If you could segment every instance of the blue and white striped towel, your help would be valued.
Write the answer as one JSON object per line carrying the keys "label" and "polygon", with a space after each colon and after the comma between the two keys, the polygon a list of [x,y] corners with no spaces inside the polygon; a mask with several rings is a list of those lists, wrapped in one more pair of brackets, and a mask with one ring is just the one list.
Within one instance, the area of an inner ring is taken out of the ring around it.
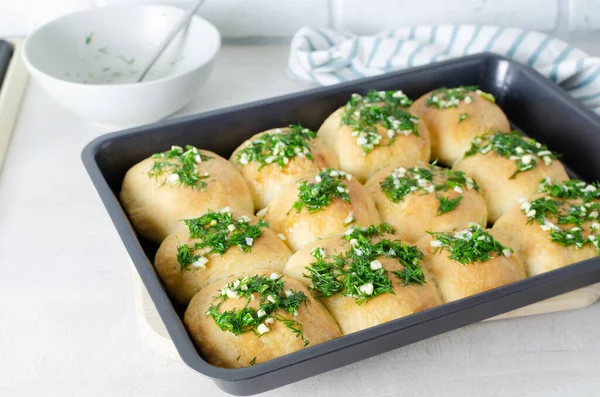
{"label": "blue and white striped towel", "polygon": [[500,54],[532,67],[567,90],[576,98],[600,113],[600,58],[595,58],[563,41],[542,33],[515,28],[467,25],[434,25],[402,28],[369,36],[361,36],[325,29],[301,28],[292,39],[289,61],[289,73],[296,78],[325,85],[330,85],[361,77],[372,76],[390,71],[413,67],[471,54],[490,52]]}

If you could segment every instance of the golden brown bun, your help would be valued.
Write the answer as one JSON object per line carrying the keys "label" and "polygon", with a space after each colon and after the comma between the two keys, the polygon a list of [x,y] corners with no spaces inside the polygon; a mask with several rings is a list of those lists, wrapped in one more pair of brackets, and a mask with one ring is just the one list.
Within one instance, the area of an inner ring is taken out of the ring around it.
{"label": "golden brown bun", "polygon": [[[380,223],[380,218],[372,198],[364,187],[354,177],[350,181],[346,181],[345,184],[349,190],[350,204],[339,198],[334,198],[329,206],[323,208],[318,211],[310,213],[304,207],[299,213],[292,207],[298,199],[299,190],[297,182],[284,186],[268,207],[265,218],[273,229],[284,235],[289,246],[295,251],[315,240],[341,235],[352,225],[368,225]],[[315,173],[300,179],[312,183],[316,182],[314,178],[317,173]],[[354,221],[346,223],[347,218],[352,211]]]}
{"label": "golden brown bun", "polygon": [[[439,109],[425,105],[426,100],[433,92],[429,92],[418,99],[410,108],[411,112],[422,118],[429,131],[431,143],[431,160],[437,159],[445,165],[451,166],[468,150],[471,140],[477,136],[488,132],[499,131],[506,132],[510,131],[510,124],[505,114],[496,104],[482,98],[476,92],[470,95],[473,100],[471,104],[467,104],[463,99],[456,108]],[[459,123],[460,114],[468,114],[467,118]]]}
{"label": "golden brown bun", "polygon": [[[197,254],[206,256],[209,260],[206,264],[206,269],[189,267],[182,271],[177,259],[177,246],[187,244],[191,248],[194,244],[194,239],[190,240],[189,229],[184,225],[175,233],[170,235],[164,240],[156,254],[155,261],[155,268],[170,296],[181,304],[187,304],[198,291],[207,285],[232,276],[237,276],[263,269],[273,272],[280,272],[292,253],[286,245],[276,234],[272,229],[266,227],[261,229],[262,235],[254,240],[251,252],[245,252],[236,245],[232,246],[222,255],[215,253],[204,254],[209,249],[205,248],[198,250]],[[234,219],[238,219],[241,215],[246,215],[251,219],[250,224],[255,225],[258,220],[254,216],[233,211]]]}
{"label": "golden brown bun", "polygon": [[[415,242],[426,235],[426,231],[446,231],[465,228],[471,223],[477,223],[485,227],[487,219],[487,210],[485,201],[482,195],[474,189],[463,189],[463,193],[459,193],[453,190],[448,190],[442,193],[427,193],[420,190],[405,196],[402,201],[395,203],[383,192],[380,183],[397,167],[389,167],[380,171],[370,178],[365,186],[369,191],[374,199],[383,222],[387,223],[395,229],[395,233],[408,241]],[[461,194],[463,198],[455,209],[437,216],[439,204],[435,194],[440,194],[453,200]],[[434,176],[433,183],[437,184],[444,183],[445,168],[433,171]],[[427,164],[421,162],[416,165],[429,168]]]}
{"label": "golden brown bun", "polygon": [[[393,274],[389,272],[388,276],[392,281],[395,294],[384,293],[364,303],[357,304],[354,298],[338,294],[330,297],[322,298],[323,303],[339,324],[343,334],[352,333],[421,311],[434,307],[442,303],[435,286],[426,270],[428,269],[423,269],[426,281],[423,285],[405,285]],[[318,247],[324,248],[327,255],[344,254],[350,247],[349,242],[342,237],[334,237],[309,244],[297,252],[290,258],[283,271],[285,275],[299,280],[308,288],[311,284],[310,279],[302,276],[309,273],[304,269],[316,261],[311,252]],[[382,257],[378,258],[384,269],[390,272],[403,270],[403,266],[397,259]],[[385,234],[372,240],[375,244],[382,239],[386,239],[394,241],[399,239],[394,235]]]}
{"label": "golden brown bun", "polygon": [[462,171],[474,178],[481,188],[488,207],[488,222],[493,223],[522,197],[527,197],[536,192],[541,179],[547,176],[560,181],[565,181],[569,179],[562,163],[558,160],[553,160],[549,166],[545,165],[543,161],[538,161],[533,169],[517,174],[515,178],[509,179],[517,169],[514,161],[498,155],[493,152],[489,152],[485,154],[478,153],[468,157],[464,157],[455,163],[452,169]]}
{"label": "golden brown bun", "polygon": [[[240,172],[247,182],[253,197],[256,209],[259,210],[267,206],[273,199],[281,188],[283,186],[298,179],[298,177],[307,172],[316,172],[322,168],[338,168],[339,164],[335,154],[317,138],[307,143],[314,158],[312,161],[305,157],[294,156],[283,169],[277,164],[271,164],[260,168],[260,163],[252,162],[246,165],[240,164],[237,158],[237,153],[246,147],[248,143],[255,140],[268,133],[273,133],[278,129],[272,129],[255,135],[238,147],[231,156],[230,160]],[[285,133],[290,128],[281,128],[280,130]]]}
{"label": "golden brown bun", "polygon": [[318,135],[323,141],[328,146],[336,153],[340,164],[340,169],[353,175],[362,183],[381,168],[388,166],[413,166],[418,160],[428,161],[430,157],[430,142],[429,133],[425,124],[419,120],[418,128],[419,136],[413,134],[407,135],[396,135],[394,142],[388,146],[387,130],[383,126],[377,125],[377,131],[382,137],[380,144],[369,153],[365,155],[357,142],[357,137],[352,136],[352,128],[341,124],[341,118],[344,108],[340,108],[328,117],[318,131]]}
{"label": "golden brown bun", "polygon": [[[268,332],[259,337],[252,332],[247,332],[237,336],[232,333],[221,330],[212,318],[204,314],[213,302],[213,298],[219,294],[218,290],[226,286],[228,282],[234,281],[236,277],[216,282],[201,290],[191,301],[184,315],[184,321],[195,343],[207,361],[216,366],[228,368],[237,368],[249,366],[254,358],[256,364],[300,350],[305,347],[303,341],[294,333],[279,321],[275,321]],[[300,306],[297,310],[298,314],[295,318],[303,327],[304,336],[309,342],[306,348],[341,336],[340,330],[332,317],[322,305],[310,295],[309,291],[298,281],[284,276],[285,288],[303,292],[308,298],[307,303]],[[244,298],[226,300],[220,307],[221,312],[235,308],[242,309],[248,301]],[[259,304],[259,297],[255,294],[255,299],[249,302],[248,306],[258,310]],[[285,312],[278,312],[290,320],[293,316]],[[256,272],[249,275],[262,274],[269,275],[269,273]]]}
{"label": "golden brown bun", "polygon": [[[218,210],[226,206],[252,214],[254,207],[251,194],[245,181],[236,169],[226,160],[214,153],[203,150],[198,151],[203,154],[213,158],[196,165],[199,175],[209,174],[206,188],[202,190],[179,184],[170,184],[166,182],[168,173],[155,177],[148,174],[152,168],[155,160],[148,158],[133,166],[125,175],[120,195],[120,200],[137,232],[143,237],[159,244],[166,236],[174,232],[178,225],[179,220],[201,215],[210,210]],[[179,160],[170,159],[174,164]]]}
{"label": "golden brown bun", "polygon": [[[429,271],[444,301],[449,302],[460,299],[498,287],[520,280],[526,277],[523,267],[515,255],[508,257],[501,255],[483,262],[468,263],[464,265],[449,258],[450,254],[445,250],[440,250],[434,254],[435,248],[431,247],[432,236],[427,236],[418,242],[418,246],[424,254],[423,264]],[[502,236],[491,229],[490,234],[505,247],[510,243]]]}
{"label": "golden brown bun", "polygon": [[[585,245],[581,248],[577,248],[573,245],[569,246],[563,246],[550,240],[550,231],[544,231],[536,221],[527,225],[527,218],[520,208],[521,204],[517,203],[512,207],[494,224],[492,231],[502,236],[510,242],[510,246],[515,250],[515,254],[521,261],[525,267],[529,276],[533,276],[597,256],[597,251],[593,246]],[[586,238],[590,235],[589,222],[582,226],[582,235]],[[558,225],[563,230],[568,230],[576,225],[570,224]],[[544,196],[544,194],[538,194],[528,198],[531,201]],[[581,200],[566,200],[574,204],[581,204]]]}

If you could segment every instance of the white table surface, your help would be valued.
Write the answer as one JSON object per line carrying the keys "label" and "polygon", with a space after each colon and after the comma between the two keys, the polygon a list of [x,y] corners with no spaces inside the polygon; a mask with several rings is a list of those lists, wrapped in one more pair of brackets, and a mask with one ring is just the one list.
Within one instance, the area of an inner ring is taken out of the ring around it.
{"label": "white table surface", "polygon": [[[152,351],[140,340],[135,320],[129,259],[80,161],[80,150],[93,138],[108,131],[78,118],[55,105],[34,82],[29,87],[0,178],[0,396],[224,396],[211,381],[200,376],[180,361],[166,359]],[[596,396],[600,394],[600,307],[598,303],[580,310],[473,325],[270,392],[265,396],[392,396],[476,396]],[[182,112],[192,113],[305,89],[310,85],[292,81],[285,75],[287,48],[283,46],[240,47],[225,46],[214,74],[195,102]],[[582,43],[589,50],[600,53],[600,48],[593,43]]]}

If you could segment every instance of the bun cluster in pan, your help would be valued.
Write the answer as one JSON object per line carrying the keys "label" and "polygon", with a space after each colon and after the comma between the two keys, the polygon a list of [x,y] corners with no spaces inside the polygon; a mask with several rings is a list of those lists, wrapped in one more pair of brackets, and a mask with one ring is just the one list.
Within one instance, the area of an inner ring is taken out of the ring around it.
{"label": "bun cluster in pan", "polygon": [[400,91],[374,91],[352,95],[347,103],[330,115],[316,132],[300,125],[281,126],[256,134],[239,146],[228,161],[215,154],[192,146],[177,147],[155,154],[133,166],[124,177],[120,199],[140,237],[159,245],[153,264],[172,300],[185,308],[184,322],[199,351],[211,364],[234,369],[257,364],[301,349],[567,265],[598,255],[600,185],[569,179],[557,154],[541,143],[514,132],[494,97],[475,86],[436,89],[413,102]]}

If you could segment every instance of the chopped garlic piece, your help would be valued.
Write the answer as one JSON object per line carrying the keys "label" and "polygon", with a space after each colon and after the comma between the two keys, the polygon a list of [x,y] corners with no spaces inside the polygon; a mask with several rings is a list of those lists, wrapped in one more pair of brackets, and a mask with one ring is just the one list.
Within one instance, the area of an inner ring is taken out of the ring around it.
{"label": "chopped garlic piece", "polygon": [[197,268],[206,269],[206,264],[209,260],[206,258],[202,256],[200,256],[196,261],[191,264],[192,267]]}
{"label": "chopped garlic piece", "polygon": [[382,268],[382,265],[380,261],[378,260],[374,260],[370,262],[370,266],[371,270],[377,270]]}
{"label": "chopped garlic piece", "polygon": [[174,184],[178,182],[179,182],[180,179],[178,174],[172,174],[167,177],[167,182],[170,184]]}
{"label": "chopped garlic piece", "polygon": [[262,335],[270,331],[270,329],[263,323],[261,323],[257,328],[258,333]]}
{"label": "chopped garlic piece", "polygon": [[268,277],[272,280],[276,280],[280,278],[281,277],[280,274],[279,274],[275,272],[274,272]]}
{"label": "chopped garlic piece", "polygon": [[367,295],[372,295],[374,290],[373,284],[371,283],[367,283],[359,287],[360,292],[361,292]]}
{"label": "chopped garlic piece", "polygon": [[353,213],[351,210],[348,215],[345,219],[344,221],[344,225],[346,225],[354,221],[354,218]]}

